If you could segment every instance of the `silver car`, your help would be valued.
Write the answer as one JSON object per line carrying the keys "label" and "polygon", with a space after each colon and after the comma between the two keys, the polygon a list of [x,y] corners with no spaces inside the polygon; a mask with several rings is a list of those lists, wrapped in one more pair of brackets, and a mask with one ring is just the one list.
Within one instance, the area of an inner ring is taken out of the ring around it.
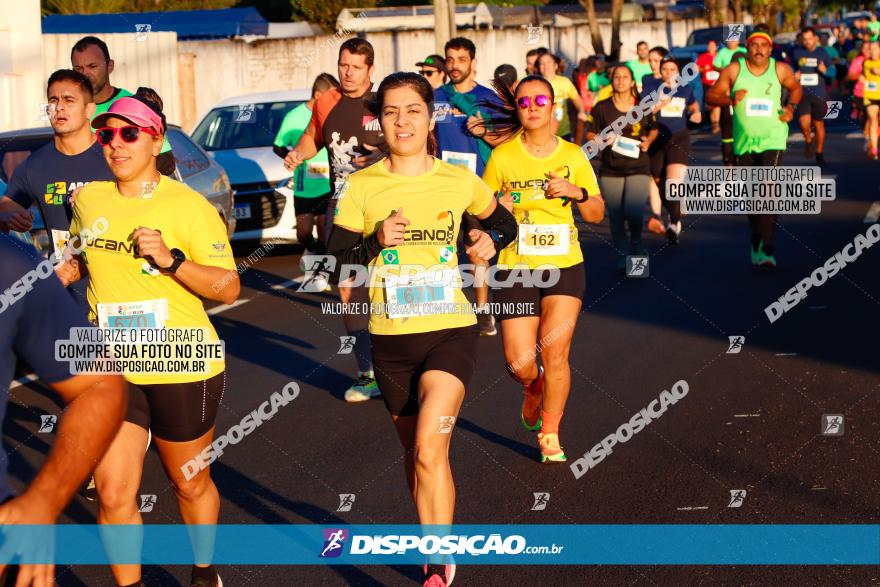
{"label": "silver car", "polygon": [[[233,192],[225,171],[178,126],[169,125],[166,134],[177,163],[174,178],[200,193],[214,206],[227,228],[227,234],[230,238],[235,229]],[[19,165],[34,151],[40,148],[53,139],[53,130],[49,127],[45,127],[0,133],[0,195],[3,195],[15,169]],[[33,243],[39,250],[46,252],[50,250],[50,241],[37,207],[33,205],[34,223],[30,234]]]}

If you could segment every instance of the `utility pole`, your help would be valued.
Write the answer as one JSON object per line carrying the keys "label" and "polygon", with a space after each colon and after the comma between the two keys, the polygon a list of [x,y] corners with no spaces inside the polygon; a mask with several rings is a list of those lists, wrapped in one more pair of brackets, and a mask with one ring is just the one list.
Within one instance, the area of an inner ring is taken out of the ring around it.
{"label": "utility pole", "polygon": [[434,0],[433,3],[435,26],[435,49],[437,54],[443,55],[445,43],[456,35],[455,8],[455,0]]}

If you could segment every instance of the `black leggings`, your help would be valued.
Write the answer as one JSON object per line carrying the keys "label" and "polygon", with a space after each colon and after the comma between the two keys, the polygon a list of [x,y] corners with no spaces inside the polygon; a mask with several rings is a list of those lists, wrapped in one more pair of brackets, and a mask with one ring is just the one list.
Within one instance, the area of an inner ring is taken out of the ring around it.
{"label": "black leggings", "polygon": [[733,140],[733,121],[732,106],[722,106],[720,111],[721,113],[720,117],[722,154],[724,165],[730,166],[734,165]]}
{"label": "black leggings", "polygon": [[[748,219],[750,228],[752,245],[754,250],[758,250],[758,244],[763,243],[762,247],[766,253],[770,254],[774,253],[773,241],[778,214],[749,214]],[[782,164],[782,156],[785,151],[777,150],[769,150],[758,153],[745,153],[736,157],[736,166],[778,166]]]}

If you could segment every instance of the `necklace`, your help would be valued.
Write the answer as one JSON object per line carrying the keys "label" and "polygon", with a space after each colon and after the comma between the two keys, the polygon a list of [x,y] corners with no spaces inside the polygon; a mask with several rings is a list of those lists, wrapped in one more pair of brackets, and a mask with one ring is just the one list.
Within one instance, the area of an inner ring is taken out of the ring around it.
{"label": "necklace", "polygon": [[548,141],[546,141],[541,147],[537,147],[530,145],[526,140],[524,135],[522,139],[523,144],[531,151],[538,153],[542,153],[548,146],[548,145],[554,141],[555,137],[551,136]]}

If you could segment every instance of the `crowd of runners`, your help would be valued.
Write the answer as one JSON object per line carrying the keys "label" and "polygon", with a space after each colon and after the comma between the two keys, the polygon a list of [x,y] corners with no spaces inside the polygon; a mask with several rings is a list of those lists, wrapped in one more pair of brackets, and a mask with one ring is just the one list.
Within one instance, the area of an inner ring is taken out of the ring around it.
{"label": "crowd of runners", "polygon": [[[880,60],[879,27],[875,21],[822,35],[807,27],[792,50],[778,48],[761,24],[738,41],[710,42],[708,51],[685,68],[664,48],[637,43],[635,60],[615,63],[600,54],[581,60],[571,72],[563,57],[540,47],[526,52],[522,77],[512,63],[496,68],[491,88],[476,83],[477,47],[462,36],[446,42],[445,55],[432,55],[415,64],[418,72],[399,72],[374,80],[374,47],[364,39],[349,39],[340,46],[337,72],[317,75],[310,100],[286,115],[273,148],[291,174],[298,235],[306,257],[333,256],[336,269],[331,278],[344,308],[382,308],[381,312],[344,312],[343,327],[352,340],[358,375],[344,397],[350,403],[382,397],[403,448],[406,477],[421,524],[451,525],[454,517],[455,489],[448,453],[452,434],[436,434],[436,422],[457,416],[477,363],[477,337],[501,334],[506,369],[523,399],[518,421],[534,434],[540,463],[566,462],[559,433],[570,389],[569,352],[587,283],[579,232],[608,219],[621,273],[629,256],[647,256],[643,234],[647,229],[678,245],[684,230],[681,205],[666,196],[666,180],[682,179],[691,163],[691,132],[702,127],[718,138],[723,165],[781,166],[793,120],[797,119],[809,159],[824,166],[825,122],[831,98],[853,96],[852,117],[865,132],[867,157],[877,159]],[[0,314],[0,378],[11,380],[16,354],[69,403],[55,447],[31,487],[16,498],[2,476],[0,521],[52,522],[91,473],[101,524],[142,524],[135,501],[148,445],[155,442],[185,524],[217,524],[221,502],[207,466],[193,476],[183,475],[183,466],[213,441],[215,418],[226,387],[225,364],[216,361],[208,374],[73,375],[42,351],[75,327],[132,328],[131,315],[150,328],[200,328],[217,340],[202,299],[233,303],[241,289],[224,223],[201,195],[171,178],[176,160],[166,140],[162,98],[147,87],[133,93],[110,84],[114,63],[101,39],[86,36],[71,49],[71,68],[53,72],[46,88],[54,140],[18,166],[0,203],[0,230],[27,232],[34,221],[28,208],[36,204],[52,241],[56,279],[36,279],[23,299]],[[12,237],[0,236],[2,292],[42,263],[35,251]],[[751,262],[754,266],[775,268],[775,214],[748,215]],[[455,561],[439,556],[426,560],[424,586],[451,585]],[[192,587],[223,585],[213,565],[193,565]],[[142,585],[140,565],[112,565],[116,585]],[[340,270],[347,266],[370,268],[377,277],[364,285]],[[79,238],[83,230],[104,223],[101,239]],[[475,276],[473,287],[461,287],[465,267]],[[593,158],[583,146],[591,142],[600,146]],[[351,145],[346,152],[327,150],[330,144]],[[329,178],[312,170],[329,166]],[[661,100],[642,107],[651,94]],[[22,566],[21,573],[47,572]],[[490,289],[493,278],[506,285]]]}

